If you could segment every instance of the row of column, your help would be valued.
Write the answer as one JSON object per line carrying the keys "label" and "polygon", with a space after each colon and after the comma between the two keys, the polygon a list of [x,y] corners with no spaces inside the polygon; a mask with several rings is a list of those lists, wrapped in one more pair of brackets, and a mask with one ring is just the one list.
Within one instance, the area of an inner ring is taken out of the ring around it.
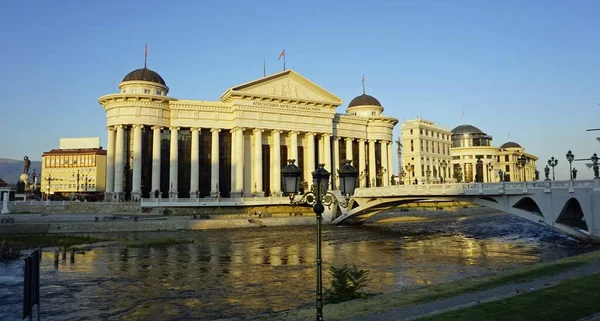
{"label": "row of column", "polygon": [[[112,200],[123,200],[125,194],[123,180],[125,160],[125,125],[108,126],[106,193]],[[375,183],[378,173],[381,177],[383,187],[390,185],[390,178],[392,159],[392,141],[384,141],[368,140],[369,148],[369,164],[368,173],[364,173],[366,162],[365,152],[367,140],[358,139],[359,147],[360,187],[366,187],[366,179]],[[244,133],[247,129],[238,127],[231,130],[231,197],[243,197],[244,181]],[[142,125],[132,125],[133,139],[133,159],[132,200],[138,200],[141,196],[142,156]],[[281,155],[279,146],[281,146],[281,130],[271,130],[272,145],[271,164],[271,190],[273,195],[281,195]],[[255,195],[264,196],[263,180],[262,137],[265,129],[253,129],[254,145],[252,168],[255,185]],[[177,198],[178,174],[178,136],[180,127],[170,127],[169,194],[171,198]],[[191,134],[190,198],[197,198],[199,189],[199,138],[200,128],[190,128]],[[152,169],[151,191],[160,190],[161,150],[161,126],[153,126]],[[219,134],[222,129],[215,128],[211,130],[211,182],[210,197],[218,197],[219,165]],[[315,133],[306,132],[306,158],[304,171],[304,180],[311,183],[312,179],[311,173],[315,170],[315,145]],[[331,164],[331,134],[321,134],[319,146],[319,162],[325,163],[326,169],[333,174]],[[287,133],[290,141],[288,148],[288,158],[298,160],[298,136],[300,132],[292,131]],[[337,170],[340,166],[339,143],[340,138],[333,137],[333,168]],[[345,138],[346,148],[345,159],[352,159],[352,146],[353,138]],[[381,168],[377,169],[375,147],[377,143],[381,144]],[[150,197],[155,197],[153,192]]]}

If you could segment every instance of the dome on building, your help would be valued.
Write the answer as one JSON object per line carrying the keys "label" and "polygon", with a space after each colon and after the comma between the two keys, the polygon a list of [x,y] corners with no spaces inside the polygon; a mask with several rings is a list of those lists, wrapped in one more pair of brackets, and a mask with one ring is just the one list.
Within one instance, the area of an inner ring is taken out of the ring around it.
{"label": "dome on building", "polygon": [[123,78],[123,82],[128,81],[135,81],[137,80],[142,81],[146,81],[158,83],[166,86],[166,83],[160,75],[154,71],[147,68],[141,68],[130,72]]}
{"label": "dome on building", "polygon": [[361,95],[356,97],[349,103],[348,107],[361,106],[368,105],[373,106],[377,106],[381,107],[382,106],[380,102],[375,98],[372,96],[364,94]]}
{"label": "dome on building", "polygon": [[451,130],[453,135],[468,134],[484,134],[480,129],[474,126],[470,125],[460,125]]}
{"label": "dome on building", "polygon": [[501,145],[500,148],[522,148],[522,146],[515,142],[510,141]]}

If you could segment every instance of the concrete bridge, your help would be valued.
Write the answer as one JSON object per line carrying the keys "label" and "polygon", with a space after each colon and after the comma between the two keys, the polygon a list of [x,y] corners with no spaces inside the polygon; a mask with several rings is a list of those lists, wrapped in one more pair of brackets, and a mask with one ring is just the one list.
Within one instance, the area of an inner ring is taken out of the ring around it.
{"label": "concrete bridge", "polygon": [[600,177],[592,180],[560,181],[511,182],[410,185],[401,185],[384,187],[360,188],[356,190],[346,209],[339,207],[334,209],[333,224],[360,224],[365,220],[387,209],[406,203],[422,201],[463,201],[495,209],[518,216],[581,240],[588,241],[600,242]]}

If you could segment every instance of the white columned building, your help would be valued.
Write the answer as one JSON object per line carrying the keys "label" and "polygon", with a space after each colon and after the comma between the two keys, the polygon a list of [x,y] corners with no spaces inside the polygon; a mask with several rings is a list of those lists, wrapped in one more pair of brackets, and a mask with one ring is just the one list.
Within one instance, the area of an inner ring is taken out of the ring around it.
{"label": "white columned building", "polygon": [[[350,101],[345,114],[336,114],[336,108],[344,103],[341,99],[292,70],[280,72],[227,89],[218,101],[181,100],[168,96],[169,88],[161,76],[150,69],[142,68],[128,73],[119,86],[119,92],[100,97],[99,102],[106,111],[108,143],[106,173],[106,200],[137,200],[141,198],[170,198],[243,197],[282,196],[281,171],[289,159],[294,159],[303,172],[304,186],[312,184],[312,173],[320,161],[332,175],[332,187],[339,187],[336,176],[345,159],[351,159],[360,172],[368,171],[360,186],[389,185],[391,165],[392,132],[398,120],[383,115],[383,108],[377,99],[364,93]],[[382,179],[376,181],[376,166],[387,170]]]}

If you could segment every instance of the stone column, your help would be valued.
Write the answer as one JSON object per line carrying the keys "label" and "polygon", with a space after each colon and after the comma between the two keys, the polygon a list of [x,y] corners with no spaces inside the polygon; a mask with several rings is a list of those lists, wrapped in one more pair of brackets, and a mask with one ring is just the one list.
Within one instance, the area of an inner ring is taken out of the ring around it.
{"label": "stone column", "polygon": [[351,138],[347,138],[345,139],[346,143],[346,160],[352,160],[353,156],[352,147],[352,143],[353,139]]}
{"label": "stone column", "polygon": [[358,187],[366,187],[366,181],[367,177],[366,168],[366,150],[365,145],[366,141],[364,139],[360,139],[358,140],[359,144],[359,163],[358,167],[359,181]]}
{"label": "stone column", "polygon": [[114,190],[114,183],[115,163],[114,165],[115,159],[115,128],[111,126],[107,127],[108,132],[107,135],[108,139],[107,144],[107,153],[106,176],[105,200],[112,200],[112,194]]}
{"label": "stone column", "polygon": [[190,186],[190,198],[196,199],[199,195],[198,191],[199,189],[199,140],[200,128],[191,128],[191,151]]}
{"label": "stone column", "polygon": [[382,175],[383,173],[382,180],[382,185],[380,186],[389,186],[389,178],[388,180],[390,168],[388,168],[387,161],[387,142],[385,141],[380,141],[381,151],[381,156],[380,154],[381,159]]}
{"label": "stone column", "polygon": [[368,175],[369,185],[371,187],[375,187],[376,185],[376,172],[375,145],[376,141],[374,140],[370,140],[368,141],[369,145],[369,171]]}
{"label": "stone column", "polygon": [[388,144],[387,154],[388,174],[388,181],[391,186],[391,177],[393,170],[393,165],[392,161],[393,155],[393,141],[389,141]]}
{"label": "stone column", "polygon": [[288,153],[288,159],[292,159],[296,160],[296,165],[298,165],[298,132],[292,130],[289,134],[291,147],[290,148],[290,153]]}
{"label": "stone column", "polygon": [[315,170],[315,154],[314,133],[308,131],[305,135],[307,143],[307,158],[305,161],[307,165],[305,168],[308,168],[304,174],[304,178],[309,184],[312,184],[312,174]]}
{"label": "stone column", "polygon": [[[336,173],[334,168],[332,172],[331,156],[331,136],[326,133],[322,135],[323,147],[323,153],[322,162],[325,163],[325,169],[331,173],[330,176],[331,177],[335,176]],[[336,189],[331,187],[331,182],[333,181],[330,177],[330,189]]]}
{"label": "stone column", "polygon": [[219,180],[219,133],[221,129],[214,128],[210,130],[212,134],[211,149],[211,186],[210,197],[217,197],[219,193],[217,188]]}
{"label": "stone column", "polygon": [[162,127],[158,126],[152,126],[153,132],[152,167],[152,177],[151,198],[155,198],[155,191],[159,190],[159,199],[161,196],[160,178],[161,160],[161,133]]}
{"label": "stone column", "polygon": [[119,201],[124,199],[124,191],[123,187],[124,169],[125,162],[124,143],[124,125],[117,125],[116,128],[117,129],[115,146],[115,166],[114,185],[113,200]]}
{"label": "stone column", "polygon": [[134,202],[140,200],[141,196],[142,165],[142,131],[143,125],[133,125],[133,155],[134,161],[133,168],[132,191],[131,198]]}
{"label": "stone column", "polygon": [[231,164],[230,169],[231,169],[230,178],[231,183],[230,186],[230,198],[236,197],[236,151],[238,148],[241,150],[241,146],[239,147],[237,146],[236,132],[240,129],[238,128],[234,128],[230,130],[231,137],[231,141],[230,164]]}
{"label": "stone column", "polygon": [[333,139],[333,153],[334,158],[333,163],[334,161],[334,166],[333,170],[336,172],[331,174],[334,178],[333,185],[332,189],[338,189],[339,183],[339,178],[337,175],[337,171],[340,167],[339,143],[339,138],[334,136]]}
{"label": "stone column", "polygon": [[254,178],[255,182],[254,187],[254,192],[256,196],[260,197],[264,196],[263,184],[263,180],[262,163],[263,162],[262,155],[262,135],[263,129],[257,129],[259,128],[253,130],[254,136],[254,154],[253,160]]}
{"label": "stone column", "polygon": [[272,147],[271,176],[271,194],[274,196],[281,196],[281,157],[280,153],[281,147],[281,140],[280,136],[281,132],[280,130],[272,130]]}
{"label": "stone column", "polygon": [[244,166],[244,141],[243,139],[245,128],[239,128],[235,131],[236,143],[236,147],[235,154],[236,158],[235,165],[235,180],[236,188],[235,192],[237,197],[243,197],[244,193],[243,189],[244,185],[244,170],[243,172]]}
{"label": "stone column", "polygon": [[170,181],[169,188],[169,194],[171,198],[177,198],[178,194],[177,189],[178,191],[178,133],[179,127],[170,127],[170,166],[169,177]]}

